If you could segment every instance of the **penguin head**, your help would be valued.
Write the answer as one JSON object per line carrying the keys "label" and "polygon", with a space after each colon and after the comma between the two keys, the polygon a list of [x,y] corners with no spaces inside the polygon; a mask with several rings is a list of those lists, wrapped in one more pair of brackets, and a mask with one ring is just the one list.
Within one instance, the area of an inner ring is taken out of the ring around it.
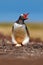
{"label": "penguin head", "polygon": [[28,19],[27,16],[28,18],[28,13],[26,14],[21,14],[19,18],[19,20],[27,20]]}
{"label": "penguin head", "polygon": [[28,19],[28,13],[26,14],[22,14],[20,15],[18,20],[16,22],[19,24],[24,24],[24,21]]}

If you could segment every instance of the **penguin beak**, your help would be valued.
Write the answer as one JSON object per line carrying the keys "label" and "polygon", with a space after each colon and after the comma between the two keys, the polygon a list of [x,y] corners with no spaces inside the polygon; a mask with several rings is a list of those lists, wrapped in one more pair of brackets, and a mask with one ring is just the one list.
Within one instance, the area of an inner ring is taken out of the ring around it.
{"label": "penguin beak", "polygon": [[26,13],[28,14],[23,14],[24,19],[27,20],[28,19],[28,15],[30,14]]}

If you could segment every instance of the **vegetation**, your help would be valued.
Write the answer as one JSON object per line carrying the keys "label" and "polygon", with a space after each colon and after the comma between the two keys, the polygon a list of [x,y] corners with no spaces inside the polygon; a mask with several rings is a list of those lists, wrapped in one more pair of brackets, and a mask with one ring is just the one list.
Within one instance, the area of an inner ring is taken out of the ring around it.
{"label": "vegetation", "polygon": [[[26,23],[28,29],[30,33],[30,37],[35,38],[41,38],[39,39],[43,40],[43,23]],[[5,35],[10,35],[10,37],[12,33],[12,29],[13,23],[0,23],[0,33],[4,34]]]}

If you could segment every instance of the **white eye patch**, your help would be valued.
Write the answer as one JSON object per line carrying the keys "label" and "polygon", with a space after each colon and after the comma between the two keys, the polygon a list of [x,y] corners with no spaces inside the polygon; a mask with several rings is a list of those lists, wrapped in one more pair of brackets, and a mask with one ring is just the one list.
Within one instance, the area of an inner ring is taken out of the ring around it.
{"label": "white eye patch", "polygon": [[20,15],[23,16],[23,14]]}

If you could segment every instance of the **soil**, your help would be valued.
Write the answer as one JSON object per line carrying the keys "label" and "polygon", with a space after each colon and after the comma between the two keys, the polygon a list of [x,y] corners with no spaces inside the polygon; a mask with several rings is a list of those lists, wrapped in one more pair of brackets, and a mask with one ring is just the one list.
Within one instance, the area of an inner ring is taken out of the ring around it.
{"label": "soil", "polygon": [[25,46],[17,47],[16,48],[13,44],[12,46],[11,37],[6,35],[5,37],[4,35],[0,33],[0,65],[25,65],[23,64],[28,65],[43,65],[43,40],[42,42],[39,38],[35,39],[31,38],[29,44]]}

